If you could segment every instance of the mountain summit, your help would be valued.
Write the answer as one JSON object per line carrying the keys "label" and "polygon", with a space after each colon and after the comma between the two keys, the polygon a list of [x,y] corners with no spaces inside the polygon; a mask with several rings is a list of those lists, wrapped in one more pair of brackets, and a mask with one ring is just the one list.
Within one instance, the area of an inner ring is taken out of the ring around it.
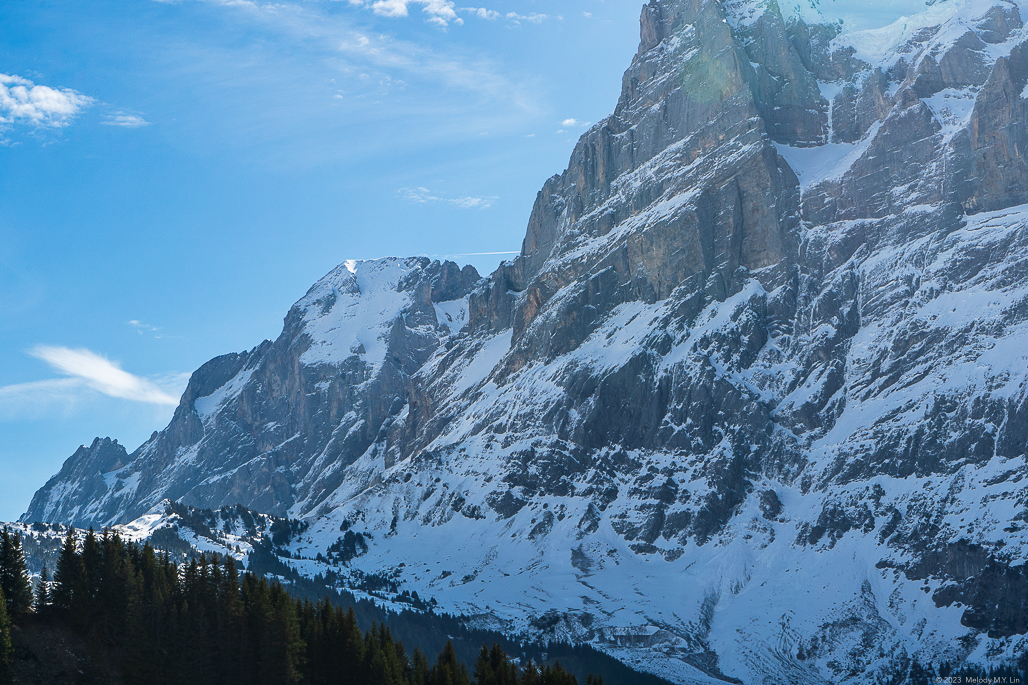
{"label": "mountain summit", "polygon": [[[772,0],[653,0],[642,10],[641,39],[614,112],[579,139],[567,170],[547,181],[537,197],[520,255],[483,280],[471,269],[417,258],[345,263],[321,280],[290,311],[278,340],[210,361],[194,374],[171,423],[131,454],[107,440],[79,450],[36,495],[23,519],[95,525],[130,521],[166,497],[204,508],[235,504],[305,519],[311,528],[289,548],[297,568],[314,575],[329,566],[382,575],[488,627],[587,642],[678,682],[865,682],[904,661],[1001,663],[1028,652],[1028,488],[1028,125],[1028,45],[1021,4],[1007,0],[941,0],[885,26],[867,28],[828,1],[787,14]],[[313,556],[346,546],[344,533],[361,532],[343,567]]]}

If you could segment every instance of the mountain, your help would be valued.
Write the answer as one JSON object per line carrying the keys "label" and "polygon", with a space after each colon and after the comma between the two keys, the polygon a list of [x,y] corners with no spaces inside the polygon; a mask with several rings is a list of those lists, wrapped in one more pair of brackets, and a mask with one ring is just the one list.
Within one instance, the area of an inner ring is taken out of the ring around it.
{"label": "mountain", "polygon": [[614,112],[580,138],[565,172],[548,180],[536,199],[520,255],[483,280],[470,269],[420,258],[347,262],[318,282],[290,311],[278,340],[210,361],[194,374],[170,425],[132,453],[101,439],[79,450],[36,495],[23,519],[99,525],[132,521],[164,498],[210,508],[234,504],[302,519],[310,526],[288,546],[292,567],[309,576],[332,569],[344,585],[374,573],[494,629],[584,642],[676,682],[861,682],[891,675],[911,662],[1008,664],[1028,654],[1028,465],[1028,156],[1028,42],[1020,3],[1009,0],[941,0],[931,3],[819,3],[782,9],[772,0],[653,0],[642,10],[641,39]]}

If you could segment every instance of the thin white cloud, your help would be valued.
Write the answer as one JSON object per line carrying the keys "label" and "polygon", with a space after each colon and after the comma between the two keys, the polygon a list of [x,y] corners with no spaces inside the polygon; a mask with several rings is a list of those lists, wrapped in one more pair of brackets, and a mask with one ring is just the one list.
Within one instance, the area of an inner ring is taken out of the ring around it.
{"label": "thin white cloud", "polygon": [[[562,20],[563,16],[538,13],[520,14],[514,11],[503,14],[498,11],[482,7],[466,7],[456,8],[453,0],[348,0],[350,5],[370,8],[375,14],[393,18],[400,18],[409,16],[411,6],[421,6],[424,14],[428,15],[428,22],[444,27],[451,23],[459,25],[463,24],[463,20],[457,16],[457,11],[465,12],[484,20],[494,21],[502,17],[516,25],[526,22],[539,24],[548,19]],[[228,0],[220,0],[223,4]]]}
{"label": "thin white cloud", "polygon": [[107,115],[103,124],[128,128],[137,128],[151,125],[151,122],[147,121],[142,116],[126,114],[120,112],[114,115]]}
{"label": "thin white cloud", "polygon": [[159,339],[171,337],[177,337],[175,336],[169,336],[161,332],[163,329],[159,327],[149,324],[143,321],[133,319],[125,323],[135,329],[139,335],[145,335],[150,334],[154,338]]}
{"label": "thin white cloud", "polygon": [[429,189],[424,187],[402,188],[398,190],[398,194],[405,199],[416,204],[423,204],[440,202],[467,209],[472,208],[484,209],[490,207],[492,202],[496,200],[497,196],[449,198],[433,195]]}
{"label": "thin white cloud", "polygon": [[[476,93],[490,99],[509,103],[516,110],[533,114],[538,110],[535,94],[523,84],[513,82],[487,59],[469,59],[463,54],[441,54],[423,45],[382,34],[370,34],[353,26],[348,20],[319,11],[316,2],[300,5],[287,2],[254,2],[250,0],[193,0],[236,9],[299,42],[317,42],[345,60],[336,66],[356,79],[365,75],[367,67],[383,72],[401,72],[421,81],[430,80],[445,86]],[[426,12],[437,12],[437,18],[445,20],[454,7],[452,0],[401,0],[402,6],[422,5]],[[372,8],[375,2],[393,2],[393,0],[347,0],[350,6]],[[373,77],[378,80],[392,79],[391,83],[403,85],[406,80],[389,77],[389,73],[380,73]],[[188,0],[156,0],[163,2],[179,2]],[[370,80],[373,75],[369,74],[363,80]],[[458,17],[455,23],[463,23]]]}
{"label": "thin white cloud", "polygon": [[557,16],[538,13],[532,13],[525,15],[520,14],[516,12],[509,12],[504,16],[518,26],[523,21],[536,24],[540,24],[547,19],[563,20],[563,17],[558,15]]}
{"label": "thin white cloud", "polygon": [[67,88],[61,89],[36,84],[29,80],[18,76],[0,73],[0,125],[23,124],[54,128],[66,126],[80,111],[94,102],[92,98]]}
{"label": "thin white cloud", "polygon": [[159,330],[159,328],[138,320],[133,319],[126,323],[131,326],[141,333],[145,331],[151,332],[155,332]]}
{"label": "thin white cloud", "polygon": [[[60,388],[67,390],[72,387],[67,381],[77,381],[85,386],[108,396],[140,402],[165,405],[176,405],[178,400],[151,380],[136,376],[123,370],[115,363],[87,349],[75,349],[53,346],[38,346],[29,351],[29,354],[46,362],[54,368],[69,377]],[[16,386],[6,386],[2,391]]]}
{"label": "thin white cloud", "polygon": [[571,132],[570,129],[579,128],[588,128],[592,123],[588,121],[582,121],[572,118],[567,118],[560,123],[561,128],[554,133],[558,134],[562,134]]}
{"label": "thin white cloud", "polygon": [[459,11],[471,13],[474,16],[481,19],[492,21],[499,19],[502,15],[500,12],[494,10],[490,10],[486,8],[465,7],[459,9]]}
{"label": "thin white cloud", "polygon": [[8,419],[30,417],[37,417],[50,411],[55,407],[66,410],[73,409],[84,397],[84,390],[88,391],[81,380],[76,378],[62,378],[0,386],[0,419]]}
{"label": "thin white cloud", "polygon": [[354,32],[337,44],[339,53],[365,60],[377,70],[406,72],[420,79],[430,79],[445,86],[477,93],[496,100],[507,101],[519,110],[531,112],[537,109],[533,96],[524,87],[514,83],[495,70],[486,62],[449,58],[413,43],[397,40],[385,35],[370,36]]}
{"label": "thin white cloud", "polygon": [[350,5],[369,7],[375,14],[392,18],[409,17],[409,7],[413,5],[420,5],[424,14],[428,15],[427,22],[444,27],[448,26],[451,22],[458,25],[463,24],[463,20],[457,16],[454,2],[450,0],[349,0]]}

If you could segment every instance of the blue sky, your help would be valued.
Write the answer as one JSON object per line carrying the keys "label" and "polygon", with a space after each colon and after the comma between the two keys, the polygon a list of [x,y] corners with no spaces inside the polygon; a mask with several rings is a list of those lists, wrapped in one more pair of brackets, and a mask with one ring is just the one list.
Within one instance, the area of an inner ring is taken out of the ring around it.
{"label": "blue sky", "polygon": [[[532,201],[545,178],[564,169],[577,136],[616,105],[621,75],[637,48],[640,0],[492,0],[474,7],[448,0],[342,0],[265,2],[261,0],[64,0],[6,0],[0,4],[0,469],[0,521],[18,517],[33,494],[80,444],[108,435],[132,450],[167,422],[189,373],[212,356],[249,348],[278,335],[284,314],[315,280],[345,259],[417,254],[440,257],[519,250]],[[503,254],[450,257],[490,272]]]}

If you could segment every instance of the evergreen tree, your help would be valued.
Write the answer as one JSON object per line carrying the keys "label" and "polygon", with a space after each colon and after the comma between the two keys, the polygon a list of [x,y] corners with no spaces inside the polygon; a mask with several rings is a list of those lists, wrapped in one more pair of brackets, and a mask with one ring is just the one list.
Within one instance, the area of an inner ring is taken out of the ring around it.
{"label": "evergreen tree", "polygon": [[445,647],[438,657],[436,665],[431,670],[428,681],[429,685],[471,685],[471,681],[465,666],[458,661],[452,642],[448,639]]}
{"label": "evergreen tree", "polygon": [[108,644],[118,643],[126,628],[129,608],[132,570],[125,545],[120,536],[107,530],[99,542],[100,560],[95,598],[96,608],[96,622],[92,629]]}
{"label": "evergreen tree", "polygon": [[75,593],[72,609],[74,617],[79,621],[82,626],[89,626],[93,625],[100,611],[98,599],[101,574],[102,555],[99,541],[92,527],[90,527],[83,541],[82,550],[80,554],[82,573],[79,584]]}
{"label": "evergreen tree", "polygon": [[305,648],[300,639],[299,626],[295,603],[280,583],[273,583],[269,591],[271,609],[268,634],[269,639],[267,645],[274,656],[273,662],[274,668],[262,674],[262,682],[277,685],[300,682]]}
{"label": "evergreen tree", "polygon": [[521,679],[521,685],[540,685],[541,679],[540,673],[534,662],[529,661],[523,671]]}
{"label": "evergreen tree", "polygon": [[32,590],[22,548],[20,534],[16,533],[12,534],[6,525],[0,534],[0,588],[6,598],[6,608],[9,616],[13,619],[23,615],[31,610],[32,602]]}
{"label": "evergreen tree", "polygon": [[416,648],[414,653],[411,677],[410,678],[412,685],[426,685],[428,680],[430,670],[428,661],[425,655],[420,649]]}
{"label": "evergreen tree", "polygon": [[9,685],[13,682],[12,673],[12,662],[11,625],[9,617],[6,608],[6,600],[1,589],[0,592],[0,685]]}
{"label": "evergreen tree", "polygon": [[577,679],[573,674],[569,673],[557,662],[553,667],[545,666],[542,671],[540,677],[540,681],[541,685],[577,685]]}
{"label": "evergreen tree", "polygon": [[50,594],[50,583],[48,566],[44,563],[36,589],[34,607],[36,613],[43,614],[49,609],[51,601]]}
{"label": "evergreen tree", "polygon": [[58,610],[66,614],[72,610],[77,590],[81,583],[83,573],[79,556],[77,550],[77,545],[74,527],[69,527],[64,544],[59,555],[54,578],[54,585],[51,597],[52,605]]}
{"label": "evergreen tree", "polygon": [[242,650],[241,636],[242,626],[242,607],[240,597],[239,576],[234,559],[227,554],[221,563],[221,570],[216,583],[216,595],[215,614],[213,619],[217,636],[215,661],[220,682],[225,685],[231,685],[239,681],[237,679],[242,670],[240,662]]}
{"label": "evergreen tree", "polygon": [[177,581],[177,569],[170,574],[151,546],[147,544],[141,549],[135,548],[130,555],[134,570],[130,595],[124,667],[128,682],[165,683],[171,668],[170,641],[172,632],[174,585]]}
{"label": "evergreen tree", "polygon": [[407,662],[406,655],[401,645],[393,640],[391,632],[384,623],[377,626],[373,625],[371,630],[367,633],[365,640],[365,682],[369,685],[406,685],[405,675],[407,668]]}
{"label": "evergreen tree", "polygon": [[483,646],[475,663],[473,671],[476,685],[518,685],[518,674],[516,666],[509,659],[498,643],[494,643],[491,650]]}

